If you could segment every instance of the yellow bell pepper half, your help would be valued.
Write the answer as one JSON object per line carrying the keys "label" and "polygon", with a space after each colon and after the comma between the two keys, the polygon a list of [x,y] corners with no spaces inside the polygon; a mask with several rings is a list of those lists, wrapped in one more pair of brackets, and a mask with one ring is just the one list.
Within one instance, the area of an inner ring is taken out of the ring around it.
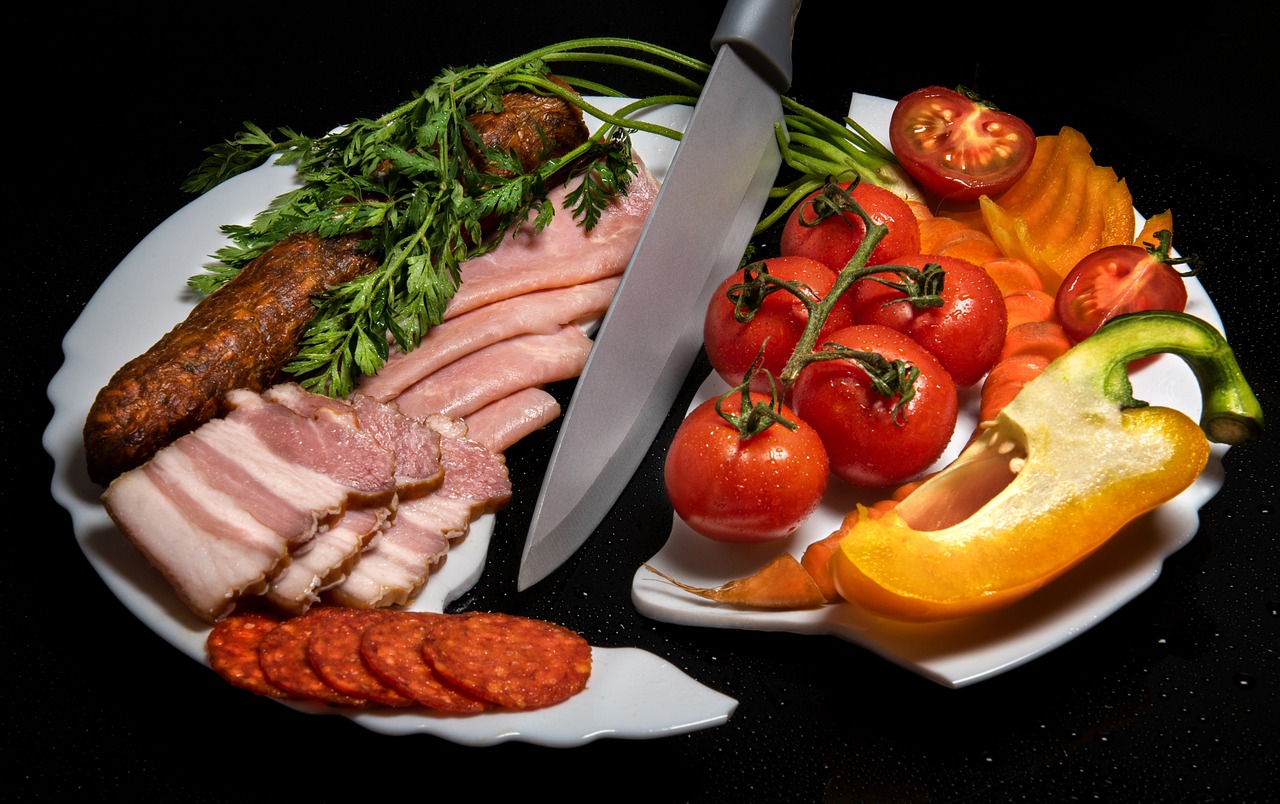
{"label": "yellow bell pepper half", "polygon": [[[1043,374],[1028,384],[956,459],[881,518],[851,515],[830,566],[840,596],[877,614],[906,621],[931,621],[970,615],[1001,607],[1028,595],[1081,561],[1134,519],[1178,495],[1194,481],[1207,463],[1210,439],[1233,445],[1259,436],[1263,413],[1223,336],[1208,323],[1181,312],[1151,311],[1118,317],[1049,365]],[[1129,361],[1160,352],[1174,353],[1190,364],[1202,389],[1203,405],[1200,425],[1179,411],[1134,400],[1126,368]]]}

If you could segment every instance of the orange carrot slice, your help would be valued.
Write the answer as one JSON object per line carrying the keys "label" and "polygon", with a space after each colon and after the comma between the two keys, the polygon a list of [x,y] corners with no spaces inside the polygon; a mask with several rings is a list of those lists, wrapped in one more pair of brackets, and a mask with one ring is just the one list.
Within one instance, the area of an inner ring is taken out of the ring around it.
{"label": "orange carrot slice", "polygon": [[1009,358],[998,362],[987,375],[981,390],[979,422],[991,422],[1027,383],[1039,376],[1049,364],[1049,358],[1039,354],[1015,354]]}
{"label": "orange carrot slice", "polygon": [[917,222],[928,219],[933,217],[933,213],[927,205],[922,202],[913,200],[907,200],[907,204],[917,221]]}
{"label": "orange carrot slice", "polygon": [[810,544],[801,557],[801,565],[819,589],[826,602],[835,602],[840,599],[829,570],[829,561],[837,549],[843,531],[837,531],[825,538]]}
{"label": "orange carrot slice", "polygon": [[1043,282],[1035,268],[1025,260],[1013,257],[1001,257],[996,259],[986,261],[980,265],[996,283],[1004,295],[1012,293],[1027,290],[1043,290]]}
{"label": "orange carrot slice", "polygon": [[1037,321],[1022,323],[1007,330],[1004,346],[1002,350],[1000,360],[1005,360],[1014,355],[1038,355],[1051,361],[1067,351],[1072,345],[1063,328],[1055,321]]}
{"label": "orange carrot slice", "polygon": [[683,590],[712,601],[771,610],[789,610],[818,607],[829,601],[806,569],[790,553],[783,553],[772,560],[753,575],[726,583],[717,587],[697,587],[680,582],[646,564],[647,569]]}
{"label": "orange carrot slice", "polygon": [[1011,329],[1020,324],[1033,321],[1050,321],[1054,319],[1054,310],[1055,300],[1054,296],[1042,290],[1030,289],[1010,293],[1005,295],[1004,300],[1007,312],[1007,328]]}

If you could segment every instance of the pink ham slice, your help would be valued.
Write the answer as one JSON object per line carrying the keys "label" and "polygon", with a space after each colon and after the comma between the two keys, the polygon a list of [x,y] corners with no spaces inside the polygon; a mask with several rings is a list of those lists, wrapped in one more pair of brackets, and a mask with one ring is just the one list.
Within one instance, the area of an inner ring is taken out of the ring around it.
{"label": "pink ham slice", "polygon": [[493,402],[466,417],[469,437],[487,447],[495,453],[505,453],[508,448],[530,434],[546,426],[560,416],[561,408],[554,396],[540,388],[530,387]]}
{"label": "pink ham slice", "polygon": [[396,397],[395,404],[406,414],[420,418],[436,413],[463,418],[489,404],[525,388],[572,378],[580,375],[593,343],[577,326],[569,325],[550,335],[535,334],[516,336],[479,350],[449,364],[419,381]]}
{"label": "pink ham slice", "polygon": [[446,467],[444,481],[438,490],[429,495],[405,502],[398,506],[394,520],[378,534],[344,580],[328,591],[327,595],[337,604],[365,608],[381,607],[407,603],[425,584],[433,567],[448,550],[450,541],[466,535],[474,519],[502,508],[510,499],[511,487],[504,459],[481,444],[466,437],[466,425],[460,420],[433,414],[426,422],[440,431],[442,464]]}
{"label": "pink ham slice", "polygon": [[394,351],[376,375],[363,377],[357,385],[356,392],[384,402],[393,400],[415,383],[454,361],[485,347],[518,335],[555,333],[568,324],[586,320],[604,314],[620,281],[620,277],[610,277],[569,287],[534,292],[490,304],[433,327],[415,350],[407,353]]}
{"label": "pink ham slice", "polygon": [[447,307],[444,318],[449,319],[491,303],[535,291],[578,284],[620,274],[627,265],[656,196],[659,185],[652,173],[636,158],[638,172],[633,178],[627,194],[616,198],[594,227],[587,233],[570,214],[563,214],[564,198],[572,185],[566,185],[552,191],[548,198],[556,205],[557,213],[543,230],[535,235],[532,225],[525,224],[493,251],[465,262],[459,267],[462,283]]}

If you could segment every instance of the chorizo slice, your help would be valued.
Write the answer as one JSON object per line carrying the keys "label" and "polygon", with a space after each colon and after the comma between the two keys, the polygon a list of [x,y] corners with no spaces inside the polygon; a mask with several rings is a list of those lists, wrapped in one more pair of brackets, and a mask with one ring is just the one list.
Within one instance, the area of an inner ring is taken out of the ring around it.
{"label": "chorizo slice", "polygon": [[259,661],[264,675],[269,682],[296,697],[343,707],[362,707],[372,705],[369,700],[344,693],[328,685],[311,664],[308,651],[310,637],[315,627],[329,619],[344,617],[346,610],[336,607],[314,607],[303,615],[283,621],[263,637],[259,649]]}
{"label": "chorizo slice", "polygon": [[423,644],[423,656],[439,675],[458,688],[503,707],[518,710],[538,709],[562,702],[584,689],[591,673],[592,655],[589,643],[577,632],[555,623],[501,613],[472,612],[451,617],[428,632]]}
{"label": "chorizo slice", "polygon": [[456,688],[440,677],[425,661],[423,655],[423,643],[427,634],[440,624],[450,620],[452,615],[407,612],[371,625],[365,630],[361,643],[361,653],[372,670],[387,683],[415,701],[437,711],[464,714],[472,714],[487,711],[491,706],[487,701]]}
{"label": "chorizo slice", "polygon": [[214,624],[206,639],[207,658],[212,669],[231,684],[263,696],[278,698],[293,698],[291,694],[268,680],[262,670],[259,660],[259,649],[263,638],[282,622],[281,617],[271,613],[258,611],[236,611]]}
{"label": "chorizo slice", "polygon": [[368,609],[344,609],[345,615],[328,617],[314,625],[308,644],[308,658],[317,675],[331,687],[352,697],[366,699],[383,706],[404,707],[414,705],[413,700],[385,682],[371,669],[361,653],[361,644],[364,633],[369,627],[388,618],[400,616],[397,612]]}

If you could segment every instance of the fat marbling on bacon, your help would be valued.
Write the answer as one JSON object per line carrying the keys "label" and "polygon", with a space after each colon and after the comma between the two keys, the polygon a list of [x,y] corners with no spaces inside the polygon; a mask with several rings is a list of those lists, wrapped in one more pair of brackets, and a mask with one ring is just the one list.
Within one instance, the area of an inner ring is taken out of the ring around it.
{"label": "fat marbling on bacon", "polygon": [[292,553],[339,519],[348,509],[394,509],[401,482],[416,497],[439,485],[444,475],[438,460],[429,475],[408,477],[398,473],[396,452],[369,429],[361,427],[353,406],[318,405],[306,415],[248,390],[228,393],[229,412],[222,418],[213,419],[159,451],[150,461],[115,478],[101,497],[109,515],[123,533],[168,580],[185,604],[200,617],[213,621],[230,611],[239,597],[264,593],[269,583],[290,561]]}

